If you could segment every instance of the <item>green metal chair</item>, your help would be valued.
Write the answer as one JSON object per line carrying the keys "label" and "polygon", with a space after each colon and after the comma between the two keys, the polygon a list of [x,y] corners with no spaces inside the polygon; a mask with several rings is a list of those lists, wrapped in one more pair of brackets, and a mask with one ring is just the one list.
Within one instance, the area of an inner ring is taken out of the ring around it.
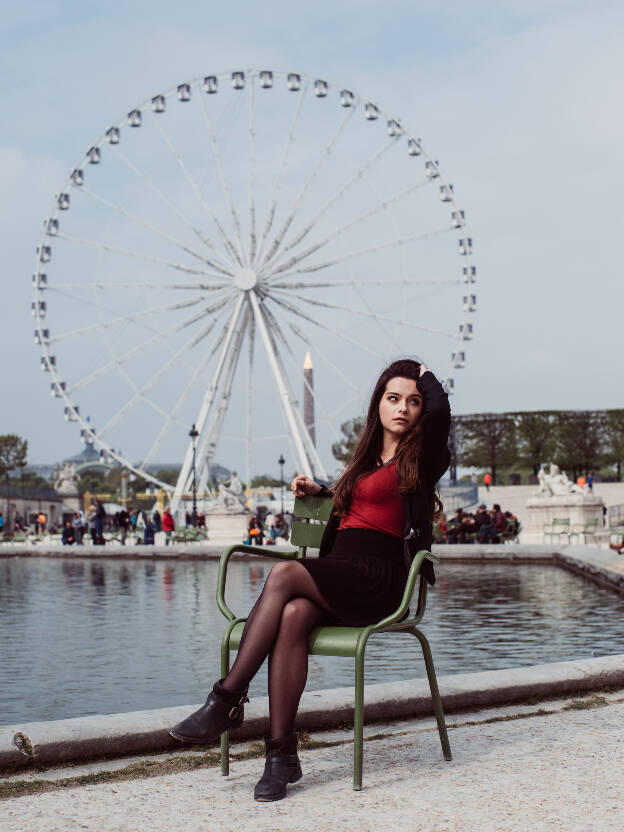
{"label": "green metal chair", "polygon": [[[428,582],[418,573],[425,557],[436,562],[439,558],[422,549],[417,554],[411,566],[400,605],[393,614],[375,624],[362,627],[334,626],[322,626],[313,630],[309,639],[309,654],[341,656],[355,659],[354,756],[353,789],[360,790],[362,786],[364,692],[364,660],[366,644],[371,635],[378,633],[410,633],[418,638],[423,653],[444,759],[450,761],[452,758],[431,650],[427,639],[418,627],[425,611]],[[295,501],[294,515],[302,519],[292,524],[291,543],[299,548],[289,552],[267,551],[262,548],[240,544],[230,547],[222,555],[219,568],[217,591],[217,606],[229,622],[223,637],[221,649],[221,673],[224,678],[230,669],[230,652],[238,649],[246,618],[237,617],[224,600],[228,561],[237,552],[260,555],[278,559],[291,559],[304,558],[308,547],[319,548],[326,521],[330,518],[332,507],[331,498],[306,497]],[[227,732],[221,735],[221,770],[223,775],[229,774],[229,737]],[[419,585],[414,616],[403,618],[410,608],[417,581]]]}
{"label": "green metal chair", "polygon": [[545,538],[550,537],[550,542],[553,542],[553,538],[557,538],[557,542],[562,537],[567,537],[569,543],[570,529],[570,522],[569,518],[553,518],[551,526],[544,526],[543,535],[544,543],[548,542]]}
{"label": "green metal chair", "polygon": [[583,536],[583,542],[587,543],[589,538],[595,541],[596,534],[598,527],[598,518],[594,517],[595,518],[588,518],[584,524],[575,524],[572,530],[569,534],[569,540],[571,544],[574,537],[578,543],[581,534]]}

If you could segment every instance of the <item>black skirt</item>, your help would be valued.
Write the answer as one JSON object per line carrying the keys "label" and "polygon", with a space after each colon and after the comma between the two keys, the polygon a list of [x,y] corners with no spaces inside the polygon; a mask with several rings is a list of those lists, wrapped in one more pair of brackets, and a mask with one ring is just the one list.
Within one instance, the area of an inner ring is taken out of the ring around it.
{"label": "black skirt", "polygon": [[333,547],[326,557],[298,560],[309,572],[330,608],[335,622],[352,626],[362,626],[375,623],[394,612],[398,607],[403,595],[407,575],[404,557],[403,539],[389,534],[367,529],[347,529],[337,532]]}

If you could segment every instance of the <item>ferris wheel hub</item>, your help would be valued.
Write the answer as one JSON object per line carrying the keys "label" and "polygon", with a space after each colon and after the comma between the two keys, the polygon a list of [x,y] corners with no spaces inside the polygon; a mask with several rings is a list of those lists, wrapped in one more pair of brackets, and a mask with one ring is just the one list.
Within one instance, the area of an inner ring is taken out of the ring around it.
{"label": "ferris wheel hub", "polygon": [[258,284],[258,278],[256,272],[250,268],[243,268],[237,272],[234,277],[234,281],[237,288],[243,291],[250,291]]}

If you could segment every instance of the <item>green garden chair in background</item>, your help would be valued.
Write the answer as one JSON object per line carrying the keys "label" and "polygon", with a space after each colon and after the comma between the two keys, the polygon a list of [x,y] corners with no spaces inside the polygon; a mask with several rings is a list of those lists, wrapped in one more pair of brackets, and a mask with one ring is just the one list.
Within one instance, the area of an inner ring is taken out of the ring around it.
{"label": "green garden chair in background", "polygon": [[556,538],[558,543],[562,537],[567,537],[569,543],[570,529],[570,522],[569,518],[554,518],[550,526],[544,526],[543,533],[543,539],[545,544],[547,542],[546,538],[550,536],[550,542],[554,542],[553,538]]}
{"label": "green garden chair in background", "polygon": [[[370,636],[379,633],[409,633],[417,637],[422,648],[444,759],[450,761],[452,758],[431,650],[427,639],[418,627],[425,611],[427,591],[427,580],[418,572],[425,557],[436,562],[439,558],[422,549],[417,554],[411,566],[400,605],[393,614],[373,625],[358,627],[332,625],[319,627],[313,630],[309,639],[309,654],[349,657],[355,659],[354,756],[353,789],[360,790],[362,783],[364,692],[364,663],[365,649]],[[295,500],[294,514],[298,519],[292,526],[291,543],[299,548],[293,551],[281,552],[241,544],[230,547],[222,555],[219,567],[217,591],[217,606],[229,622],[222,640],[221,655],[221,676],[226,677],[230,667],[230,652],[238,649],[246,618],[237,617],[224,600],[228,561],[234,553],[256,554],[277,559],[291,559],[304,558],[308,547],[319,548],[325,524],[331,515],[332,498],[306,497]],[[221,735],[221,770],[224,775],[229,774],[229,737],[227,732]],[[416,599],[414,614],[403,619],[410,609],[414,595]]]}
{"label": "green garden chair in background", "polygon": [[569,540],[571,544],[574,538],[578,542],[581,535],[583,536],[583,543],[587,543],[590,537],[594,543],[596,538],[596,533],[598,529],[598,517],[588,518],[584,524],[575,524],[569,535]]}

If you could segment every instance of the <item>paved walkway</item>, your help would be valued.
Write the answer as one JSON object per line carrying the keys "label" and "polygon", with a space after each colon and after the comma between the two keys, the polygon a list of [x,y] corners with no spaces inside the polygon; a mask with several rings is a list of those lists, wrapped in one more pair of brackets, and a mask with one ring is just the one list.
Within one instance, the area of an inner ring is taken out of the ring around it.
{"label": "paved walkway", "polygon": [[[4,832],[63,832],[82,829],[97,832],[140,832],[144,830],[256,830],[269,832],[312,829],[316,832],[391,830],[442,832],[454,830],[488,832],[597,832],[624,828],[622,773],[624,766],[624,690],[578,700],[567,700],[450,716],[448,720],[454,760],[448,764],[442,760],[437,733],[431,719],[370,727],[368,733],[382,732],[383,736],[365,743],[364,790],[351,791],[351,745],[348,731],[314,737],[324,742],[339,740],[341,744],[300,751],[305,778],[291,788],[287,799],[271,804],[255,804],[251,792],[263,766],[260,758],[234,761],[230,778],[222,778],[217,768],[209,767],[135,780],[115,780],[0,801],[0,826]],[[49,780],[127,765],[129,761],[61,769],[27,776]],[[23,773],[8,780],[24,779]]]}

